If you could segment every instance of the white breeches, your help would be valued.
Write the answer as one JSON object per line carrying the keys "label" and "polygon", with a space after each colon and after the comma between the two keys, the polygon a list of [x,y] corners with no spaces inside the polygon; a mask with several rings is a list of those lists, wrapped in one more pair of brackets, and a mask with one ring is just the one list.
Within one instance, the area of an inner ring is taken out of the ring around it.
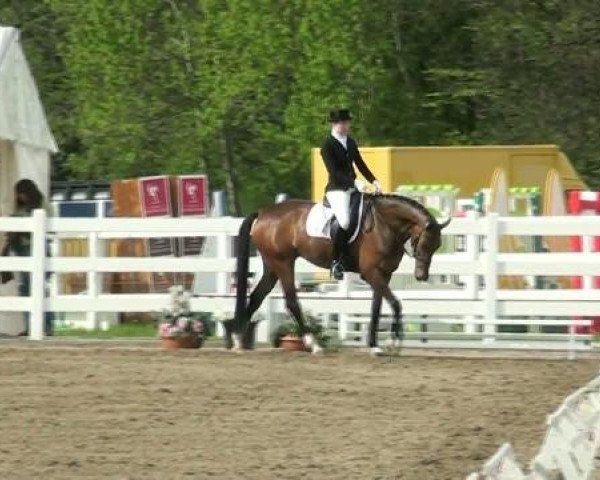
{"label": "white breeches", "polygon": [[333,190],[326,193],[326,197],[329,202],[341,228],[347,230],[350,224],[350,199],[352,190],[343,191],[341,190]]}

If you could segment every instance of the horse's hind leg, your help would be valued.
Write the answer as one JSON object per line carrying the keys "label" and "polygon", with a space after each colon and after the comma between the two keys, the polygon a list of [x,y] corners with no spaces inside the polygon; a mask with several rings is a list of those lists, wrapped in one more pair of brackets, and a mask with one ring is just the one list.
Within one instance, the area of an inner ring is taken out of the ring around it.
{"label": "horse's hind leg", "polygon": [[287,264],[283,268],[279,268],[278,275],[285,295],[286,307],[299,325],[300,333],[304,340],[307,347],[310,347],[313,353],[319,353],[323,350],[318,344],[312,333],[309,332],[298,300],[294,279],[294,271],[293,262],[291,265]]}
{"label": "horse's hind leg", "polygon": [[258,309],[266,297],[273,289],[277,281],[277,277],[265,264],[263,274],[259,282],[251,293],[246,313],[246,319],[247,323],[243,332],[242,342],[242,348],[246,349],[250,349],[254,348],[255,330],[257,323],[251,320],[253,315]]}
{"label": "horse's hind leg", "polygon": [[299,326],[300,334],[304,339],[308,346],[312,348],[313,354],[321,350],[308,330],[302,311],[296,290],[296,286],[294,282],[294,258],[290,261],[282,262],[278,262],[274,267],[281,284],[285,298],[285,306]]}
{"label": "horse's hind leg", "polygon": [[250,295],[249,302],[247,308],[247,314],[249,320],[260,306],[266,297],[273,289],[277,281],[277,276],[265,266],[262,277]]}

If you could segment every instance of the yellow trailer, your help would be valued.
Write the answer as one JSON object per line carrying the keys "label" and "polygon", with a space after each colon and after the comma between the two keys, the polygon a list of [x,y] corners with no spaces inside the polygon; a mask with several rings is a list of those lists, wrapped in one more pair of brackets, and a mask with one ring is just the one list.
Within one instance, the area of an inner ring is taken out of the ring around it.
{"label": "yellow trailer", "polygon": [[[555,145],[525,145],[521,146],[467,146],[389,147],[366,147],[360,149],[364,160],[381,183],[385,192],[394,191],[400,184],[452,184],[460,189],[459,196],[463,198],[470,197],[479,190],[488,186],[493,173],[497,167],[501,167],[506,171],[508,184],[512,187],[527,186],[544,186],[548,172],[552,169],[558,171],[565,189],[585,189],[586,185],[581,179],[564,153]],[[317,202],[322,198],[327,179],[327,173],[320,155],[320,150],[315,148],[312,152],[312,199]]]}

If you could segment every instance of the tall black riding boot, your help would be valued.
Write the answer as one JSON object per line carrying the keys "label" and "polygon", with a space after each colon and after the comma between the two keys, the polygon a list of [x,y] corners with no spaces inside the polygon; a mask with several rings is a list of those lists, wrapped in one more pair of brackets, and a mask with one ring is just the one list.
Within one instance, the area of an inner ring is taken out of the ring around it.
{"label": "tall black riding boot", "polygon": [[348,236],[346,230],[338,226],[337,230],[333,239],[333,259],[331,273],[334,279],[339,280],[343,279],[344,269],[343,261],[346,257]]}

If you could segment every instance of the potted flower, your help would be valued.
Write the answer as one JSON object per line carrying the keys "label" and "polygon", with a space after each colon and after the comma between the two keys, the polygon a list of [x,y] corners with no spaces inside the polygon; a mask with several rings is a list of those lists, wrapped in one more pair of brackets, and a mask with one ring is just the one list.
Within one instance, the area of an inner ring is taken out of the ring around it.
{"label": "potted flower", "polygon": [[304,341],[300,335],[300,330],[298,324],[294,321],[287,322],[279,326],[274,335],[273,343],[276,348],[281,348],[287,351],[304,351],[305,349]]}
{"label": "potted flower", "polygon": [[170,297],[170,308],[163,311],[163,315],[164,321],[159,324],[159,332],[162,346],[168,349],[191,348],[200,348],[204,340],[204,327],[203,322],[198,319],[194,318],[190,310],[190,293],[184,291],[183,286],[173,286],[169,289]]}
{"label": "potted flower", "polygon": [[[306,350],[306,346],[300,333],[300,329],[296,321],[292,320],[284,323],[277,328],[274,333],[272,339],[272,343],[275,348],[281,348],[287,351],[302,351]],[[324,333],[323,329],[316,318],[309,313],[305,313],[305,320],[307,324],[308,333],[311,333],[317,342],[322,347],[328,347],[330,337]]]}

